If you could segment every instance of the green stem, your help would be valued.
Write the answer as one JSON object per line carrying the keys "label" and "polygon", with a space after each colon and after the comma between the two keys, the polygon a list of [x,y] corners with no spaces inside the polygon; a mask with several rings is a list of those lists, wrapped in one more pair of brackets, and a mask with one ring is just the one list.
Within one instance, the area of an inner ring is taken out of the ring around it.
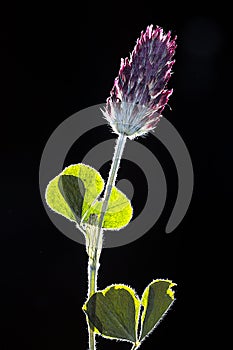
{"label": "green stem", "polygon": [[95,341],[95,334],[90,327],[90,325],[88,325],[89,339],[89,349],[92,350],[96,350]]}
{"label": "green stem", "polygon": [[[89,281],[88,294],[89,299],[95,292],[96,291],[97,275],[95,264],[93,259],[89,255],[88,270],[88,279]],[[89,322],[88,323],[89,342],[89,350],[96,350],[95,341],[95,334],[93,330],[91,328]]]}
{"label": "green stem", "polygon": [[[90,298],[97,290],[97,278],[99,266],[99,261],[101,252],[102,244],[102,236],[103,232],[102,225],[103,227],[104,218],[108,205],[112,189],[115,184],[117,173],[119,168],[120,162],[126,142],[127,136],[120,134],[117,140],[113,158],[104,194],[102,208],[98,224],[96,240],[96,246],[94,250],[94,256],[89,256],[88,269],[88,280],[89,284],[88,297]],[[96,350],[95,341],[95,334],[92,330],[89,324],[88,328],[89,334],[89,350]]]}
{"label": "green stem", "polygon": [[127,137],[127,136],[120,134],[117,140],[113,158],[108,178],[104,195],[102,208],[98,227],[99,227],[99,231],[102,230],[102,227],[104,219],[112,189],[115,184],[117,174],[125,145]]}

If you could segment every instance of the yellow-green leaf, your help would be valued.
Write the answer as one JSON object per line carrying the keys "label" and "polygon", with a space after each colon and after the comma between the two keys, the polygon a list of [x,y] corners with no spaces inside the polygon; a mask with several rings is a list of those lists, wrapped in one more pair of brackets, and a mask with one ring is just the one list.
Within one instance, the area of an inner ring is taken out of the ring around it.
{"label": "yellow-green leaf", "polygon": [[92,295],[83,306],[83,309],[92,325],[93,325],[98,333],[107,338],[123,340],[135,343],[137,342],[137,329],[140,305],[140,301],[131,287],[120,284],[110,286],[103,290],[97,292]]}
{"label": "yellow-green leaf", "polygon": [[[69,205],[66,201],[61,192],[59,188],[59,180],[61,175],[70,175],[79,178],[82,182],[84,186],[85,190],[84,198],[82,198],[82,217],[85,213],[91,206],[94,201],[99,195],[103,191],[104,185],[104,181],[98,171],[89,166],[80,163],[75,165],[71,165],[66,168],[58,175],[50,181],[47,187],[45,197],[46,197],[46,201],[50,208],[59,214],[64,216],[68,219],[72,221],[76,221],[76,218]],[[80,191],[77,191],[77,198],[80,193]]]}
{"label": "yellow-green leaf", "polygon": [[[108,205],[107,210],[104,217],[103,228],[111,230],[116,230],[125,226],[129,223],[132,217],[133,209],[130,202],[126,196],[119,190],[115,187],[113,187],[110,197]],[[102,206],[102,201],[97,201],[94,205],[90,210],[89,214],[84,221],[87,222],[90,214],[95,214],[100,215]]]}
{"label": "yellow-green leaf", "polygon": [[83,181],[78,177],[77,177],[70,175],[61,175],[59,178],[58,182],[58,186],[61,193],[63,197],[69,206],[73,214],[76,219],[77,223],[80,223],[82,216],[82,212],[83,204],[85,193],[85,187]]}
{"label": "yellow-green leaf", "polygon": [[152,332],[159,322],[163,317],[171,306],[174,300],[174,292],[171,288],[176,285],[176,284],[169,280],[157,279],[150,283],[144,292],[142,298],[141,303],[144,309],[141,318],[141,327],[140,342],[150,333]]}
{"label": "yellow-green leaf", "polygon": [[[46,200],[51,209],[72,221],[76,221],[80,225],[81,221],[86,224],[91,214],[101,215],[102,201],[100,197],[104,187],[104,181],[98,171],[89,166],[79,163],[81,164],[72,165],[66,168],[48,184],[46,191]],[[119,190],[115,187],[113,187],[104,219],[103,228],[114,230],[122,228],[128,224],[132,217],[133,210],[130,202],[126,196]]]}

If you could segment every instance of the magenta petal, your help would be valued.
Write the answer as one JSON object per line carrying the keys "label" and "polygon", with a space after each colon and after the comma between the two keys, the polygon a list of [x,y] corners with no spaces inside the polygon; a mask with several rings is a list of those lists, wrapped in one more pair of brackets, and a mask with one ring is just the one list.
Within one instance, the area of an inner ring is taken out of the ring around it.
{"label": "magenta petal", "polygon": [[115,80],[110,96],[107,100],[106,107],[103,112],[105,117],[110,123],[114,131],[118,133],[123,133],[131,138],[145,133],[152,129],[156,126],[172,92],[166,88],[168,82],[171,76],[171,70],[174,63],[173,57],[176,49],[176,37],[171,40],[171,32],[164,33],[162,28],[157,26],[154,30],[152,25],[147,27],[145,32],[141,32],[140,38],[137,39],[136,44],[129,58],[122,59],[118,76]]}

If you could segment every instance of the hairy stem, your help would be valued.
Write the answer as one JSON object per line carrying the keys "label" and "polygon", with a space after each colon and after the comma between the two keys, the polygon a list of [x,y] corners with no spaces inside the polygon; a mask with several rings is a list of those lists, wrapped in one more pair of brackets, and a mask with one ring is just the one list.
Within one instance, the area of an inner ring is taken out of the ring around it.
{"label": "hairy stem", "polygon": [[138,347],[140,345],[135,343],[131,349],[132,350],[136,350]]}
{"label": "hairy stem", "polygon": [[117,140],[113,158],[112,161],[111,167],[108,178],[106,186],[104,195],[102,208],[98,226],[101,231],[104,219],[112,189],[115,184],[117,174],[125,145],[127,136],[120,134]]}
{"label": "hairy stem", "polygon": [[[112,189],[115,184],[116,178],[126,141],[126,136],[120,134],[116,142],[116,145],[110,171],[105,189],[103,200],[102,208],[99,220],[98,219],[98,224],[95,241],[95,246],[93,250],[92,249],[93,255],[89,253],[88,272],[88,283],[89,281],[88,295],[89,299],[97,290],[97,278],[99,266],[99,262],[102,246],[102,241],[103,231],[102,227],[104,222],[104,218],[108,205]],[[89,324],[88,328],[89,334],[89,350],[96,350],[95,341],[95,335]]]}
{"label": "hairy stem", "polygon": [[[88,287],[88,297],[90,298],[95,292],[96,291],[97,279],[96,265],[93,260],[91,256],[89,256],[88,269],[88,278],[89,282]],[[89,342],[89,350],[94,350],[96,349],[95,342],[95,334],[93,330],[91,328],[89,322],[88,323]]]}

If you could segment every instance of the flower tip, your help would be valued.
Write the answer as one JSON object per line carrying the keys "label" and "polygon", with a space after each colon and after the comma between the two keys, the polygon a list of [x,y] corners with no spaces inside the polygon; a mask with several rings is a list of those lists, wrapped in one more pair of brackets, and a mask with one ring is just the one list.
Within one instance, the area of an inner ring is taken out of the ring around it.
{"label": "flower tip", "polygon": [[125,134],[131,139],[144,134],[156,127],[158,122],[161,118],[161,114],[167,103],[169,98],[174,89],[167,90],[166,87],[172,73],[171,69],[175,61],[172,59],[176,48],[176,36],[171,40],[171,31],[165,33],[161,27],[157,26],[154,28],[152,24],[147,26],[146,30],[141,32],[141,36],[137,39],[136,44],[129,58],[122,59],[118,76],[114,81],[114,85],[107,100],[106,108],[103,114],[112,127],[113,131],[119,134]]}
{"label": "flower tip", "polygon": [[148,25],[146,30],[146,34],[150,40],[152,38],[153,28],[153,24],[149,25]]}

